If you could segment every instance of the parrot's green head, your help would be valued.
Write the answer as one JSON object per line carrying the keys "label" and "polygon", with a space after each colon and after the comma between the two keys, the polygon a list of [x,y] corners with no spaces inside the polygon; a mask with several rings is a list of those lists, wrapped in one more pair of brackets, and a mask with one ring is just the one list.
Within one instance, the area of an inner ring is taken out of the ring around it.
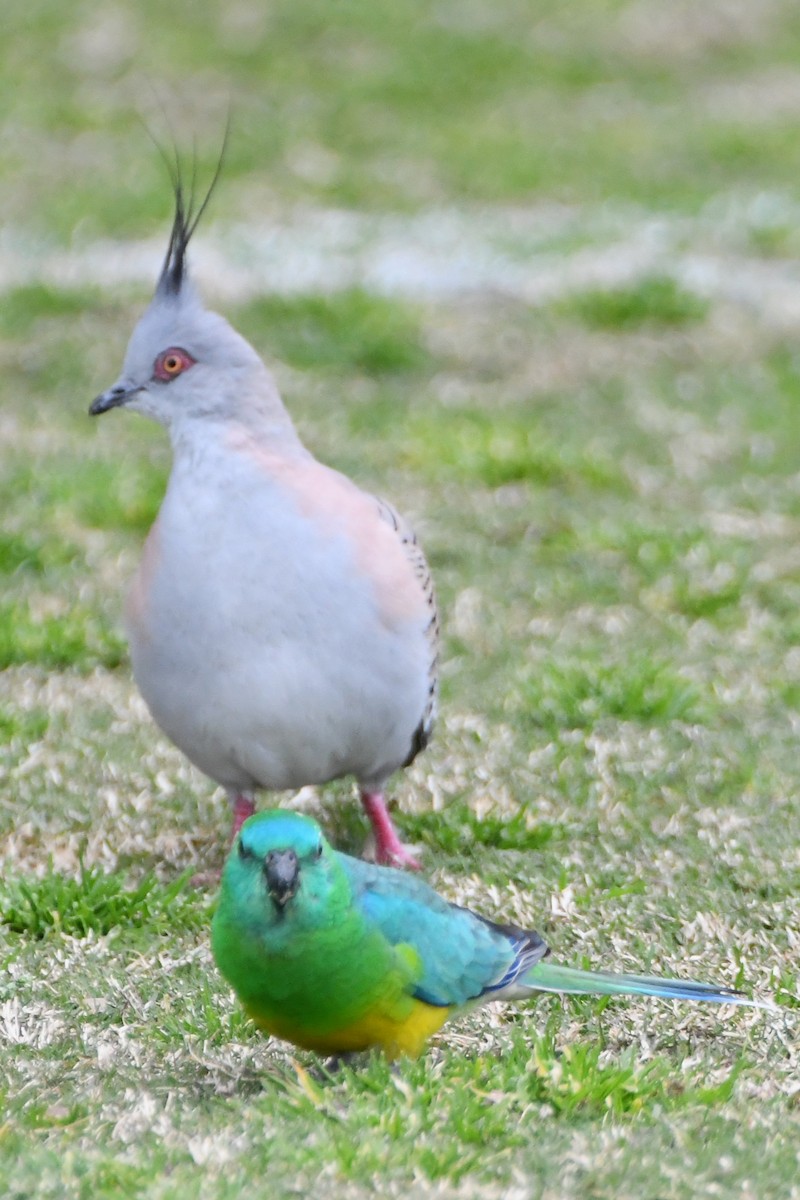
{"label": "parrot's green head", "polygon": [[245,919],[248,915],[262,923],[282,927],[311,928],[320,923],[329,921],[332,913],[349,900],[347,880],[335,853],[324,837],[318,824],[310,818],[296,813],[274,810],[255,814],[244,823],[230,853],[223,875],[222,903],[235,905]]}

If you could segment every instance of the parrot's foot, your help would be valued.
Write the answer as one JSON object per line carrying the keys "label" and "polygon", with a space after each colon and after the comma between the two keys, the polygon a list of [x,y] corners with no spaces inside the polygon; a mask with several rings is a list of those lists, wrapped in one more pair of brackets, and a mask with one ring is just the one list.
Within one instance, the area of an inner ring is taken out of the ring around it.
{"label": "parrot's foot", "polygon": [[231,795],[232,819],[230,841],[232,846],[243,824],[255,811],[255,804],[252,795],[245,793],[235,793]]}
{"label": "parrot's foot", "polygon": [[365,1065],[369,1061],[370,1051],[356,1051],[354,1052],[344,1052],[325,1058],[321,1066],[321,1078],[329,1077],[338,1074],[342,1069],[347,1067],[354,1069],[361,1065]]}
{"label": "parrot's foot", "polygon": [[420,870],[421,865],[408,848],[401,842],[387,809],[382,792],[364,792],[361,795],[362,804],[371,824],[375,842],[374,851],[374,861],[381,865],[390,866],[403,869]]}

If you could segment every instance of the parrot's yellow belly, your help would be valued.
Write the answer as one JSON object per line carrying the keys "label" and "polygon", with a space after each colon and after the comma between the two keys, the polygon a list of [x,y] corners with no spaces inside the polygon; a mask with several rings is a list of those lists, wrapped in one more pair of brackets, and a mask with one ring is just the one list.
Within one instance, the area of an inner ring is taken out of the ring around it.
{"label": "parrot's yellow belly", "polygon": [[260,1028],[275,1036],[319,1053],[336,1054],[367,1050],[379,1046],[390,1059],[404,1055],[415,1057],[421,1053],[427,1041],[444,1023],[453,1011],[451,1007],[432,1006],[413,999],[401,1019],[394,1019],[379,1011],[365,1014],[349,1026],[317,1034],[287,1017],[266,1016],[253,1008],[248,1009],[250,1016]]}

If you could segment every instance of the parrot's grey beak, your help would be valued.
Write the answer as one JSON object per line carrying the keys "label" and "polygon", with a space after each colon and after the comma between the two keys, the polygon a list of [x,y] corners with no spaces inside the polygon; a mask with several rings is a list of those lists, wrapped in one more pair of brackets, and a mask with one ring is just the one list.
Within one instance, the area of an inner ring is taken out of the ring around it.
{"label": "parrot's grey beak", "polygon": [[140,387],[118,383],[95,398],[89,409],[89,415],[96,416],[106,412],[113,408],[125,405],[132,398],[141,391]]}
{"label": "parrot's grey beak", "polygon": [[299,882],[299,866],[297,856],[292,849],[282,851],[271,851],[266,857],[264,868],[269,893],[273,901],[279,909],[283,909],[288,900],[295,895]]}

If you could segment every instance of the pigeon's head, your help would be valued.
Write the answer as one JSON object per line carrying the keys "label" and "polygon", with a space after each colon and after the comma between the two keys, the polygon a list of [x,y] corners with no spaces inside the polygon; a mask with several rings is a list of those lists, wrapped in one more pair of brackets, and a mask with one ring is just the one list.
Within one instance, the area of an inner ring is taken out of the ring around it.
{"label": "pigeon's head", "polygon": [[256,351],[222,316],[205,309],[189,278],[186,258],[189,242],[207,205],[219,172],[219,166],[207,194],[196,210],[191,196],[187,202],[179,171],[174,175],[175,214],[165,259],[153,299],[132,333],[119,380],[95,399],[89,411],[94,416],[120,406],[141,413],[168,427],[199,417],[236,417],[242,407],[276,399],[270,377]]}

